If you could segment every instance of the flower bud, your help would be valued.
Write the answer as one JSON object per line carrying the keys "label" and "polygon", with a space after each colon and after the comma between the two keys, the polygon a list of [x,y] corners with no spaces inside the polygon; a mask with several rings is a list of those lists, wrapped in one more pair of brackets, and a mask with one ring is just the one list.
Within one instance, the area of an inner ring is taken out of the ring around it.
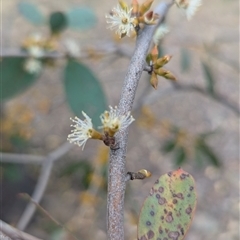
{"label": "flower bud", "polygon": [[153,71],[151,77],[150,82],[151,84],[154,89],[157,89],[158,84],[158,80],[157,76]]}
{"label": "flower bud", "polygon": [[154,46],[151,52],[152,60],[153,64],[154,63],[157,61],[158,55],[158,50],[157,46]]}
{"label": "flower bud", "polygon": [[151,11],[147,13],[144,17],[143,22],[148,25],[152,25],[156,24],[156,19],[160,18],[159,17],[158,15],[153,13],[153,11]]}
{"label": "flower bud", "polygon": [[154,67],[157,68],[159,68],[163,66],[169,62],[172,57],[173,56],[167,55],[164,56],[164,57],[157,59],[156,63]]}
{"label": "flower bud", "polygon": [[137,16],[138,14],[139,8],[139,4],[137,0],[132,0],[132,6],[133,10],[132,11],[133,16]]}
{"label": "flower bud", "polygon": [[139,12],[140,16],[144,15],[150,8],[154,0],[146,0],[140,7]]}
{"label": "flower bud", "polygon": [[143,174],[144,177],[146,178],[151,177],[152,173],[151,175],[151,172],[145,169],[142,169],[137,172]]}
{"label": "flower bud", "polygon": [[171,80],[177,81],[175,80],[177,80],[175,76],[169,71],[168,70],[164,76],[164,78]]}
{"label": "flower bud", "polygon": [[164,77],[167,73],[168,71],[162,68],[157,68],[159,69],[154,69],[155,74],[160,75],[158,76],[163,76]]}
{"label": "flower bud", "polygon": [[128,8],[128,6],[126,2],[122,0],[119,0],[119,4],[123,10],[127,10]]}

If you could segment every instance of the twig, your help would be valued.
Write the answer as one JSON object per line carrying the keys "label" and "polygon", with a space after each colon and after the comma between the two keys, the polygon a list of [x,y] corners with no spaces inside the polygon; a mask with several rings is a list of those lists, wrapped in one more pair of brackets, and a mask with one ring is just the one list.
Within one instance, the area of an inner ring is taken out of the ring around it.
{"label": "twig", "polygon": [[174,83],[172,84],[176,90],[187,91],[194,91],[199,93],[203,95],[213,99],[214,100],[231,109],[235,114],[240,115],[240,110],[238,106],[231,102],[225,97],[221,94],[216,92],[210,93],[206,90],[200,87],[190,84],[186,85],[180,84],[176,82],[172,82]]}
{"label": "twig", "polygon": [[1,220],[0,221],[0,232],[1,232],[12,240],[42,240],[19,230],[9,225]]}
{"label": "twig", "polygon": [[45,158],[45,157],[33,155],[27,154],[20,154],[4,153],[0,152],[1,160],[1,162],[10,163],[30,164],[42,164],[44,162]]}
{"label": "twig", "polygon": [[[126,184],[125,179],[126,168],[125,165],[125,160],[127,147],[128,129],[126,129],[118,133],[116,137],[118,144],[119,142],[120,148],[117,150],[111,150],[110,155],[109,169],[108,180],[108,196],[107,200],[108,204],[107,207],[108,213],[107,220],[108,240],[124,240],[124,226],[123,222],[124,216],[124,197]],[[145,65],[145,58],[150,45],[155,28],[154,26],[147,26],[142,30],[137,38],[136,47],[131,60],[129,68],[124,81],[120,102],[118,107],[120,116],[129,111],[131,111],[133,104],[138,83]],[[163,19],[172,3],[170,4],[164,3],[160,3],[158,11],[160,17],[159,22],[163,21]]]}
{"label": "twig", "polygon": [[47,217],[58,226],[67,231],[75,240],[79,240],[68,228],[59,222],[52,216],[41,206],[31,198],[28,194],[24,193],[21,193],[20,196],[21,197],[24,199],[25,199],[32,202],[36,207],[38,209]]}
{"label": "twig", "polygon": [[[59,147],[59,148],[55,150],[46,157],[42,165],[42,167],[40,175],[32,196],[32,199],[38,204],[41,200],[45,191],[50,175],[53,165],[53,163],[69,151],[73,146],[68,143],[64,143],[64,144]],[[33,203],[29,203],[22,215],[17,225],[17,229],[24,230],[28,224],[32,217],[36,209],[36,207]]]}

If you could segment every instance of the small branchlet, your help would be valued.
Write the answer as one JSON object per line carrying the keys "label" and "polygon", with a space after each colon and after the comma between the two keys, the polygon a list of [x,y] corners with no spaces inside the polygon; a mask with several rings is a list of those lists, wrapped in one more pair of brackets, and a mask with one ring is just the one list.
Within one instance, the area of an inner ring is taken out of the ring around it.
{"label": "small branchlet", "polygon": [[127,172],[126,181],[131,180],[140,179],[138,180],[143,180],[143,179],[151,177],[151,172],[147,171],[149,170],[142,169],[137,172]]}

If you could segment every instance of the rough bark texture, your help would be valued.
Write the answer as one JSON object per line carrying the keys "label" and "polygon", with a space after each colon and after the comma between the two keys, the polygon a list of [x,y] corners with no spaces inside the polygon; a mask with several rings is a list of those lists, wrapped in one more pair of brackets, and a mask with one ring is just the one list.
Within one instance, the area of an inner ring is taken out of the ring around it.
{"label": "rough bark texture", "polygon": [[[109,169],[108,180],[108,199],[107,197],[108,205],[107,227],[108,233],[108,240],[124,240],[124,199],[126,183],[125,181],[126,171],[125,163],[127,146],[128,133],[128,129],[125,129],[117,134],[116,138],[118,145],[119,149],[115,150],[111,150],[110,155]],[[146,63],[145,60],[152,38],[156,26],[146,26],[138,35],[135,49],[124,81],[120,102],[118,107],[120,116],[127,112],[131,111],[133,104],[136,91],[139,80]],[[163,19],[168,9],[171,4],[161,3],[159,7],[157,12],[160,16],[159,22],[163,21]]]}

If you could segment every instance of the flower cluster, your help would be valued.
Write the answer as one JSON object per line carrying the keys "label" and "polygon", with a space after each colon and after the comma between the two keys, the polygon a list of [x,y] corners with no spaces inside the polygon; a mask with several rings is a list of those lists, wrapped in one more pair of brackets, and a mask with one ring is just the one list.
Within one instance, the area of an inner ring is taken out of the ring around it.
{"label": "flower cluster", "polygon": [[144,24],[155,24],[155,20],[159,17],[157,15],[152,12],[154,11],[147,12],[150,8],[153,2],[153,0],[147,0],[142,4],[140,6],[137,0],[132,0],[132,3],[130,8],[124,1],[120,0],[119,0],[119,4],[115,7],[112,9],[111,13],[105,16],[110,26],[109,28],[116,31],[116,35],[117,33],[121,39],[122,38],[126,36],[130,37],[132,32],[135,32],[139,30],[139,24],[143,23]]}
{"label": "flower cluster", "polygon": [[175,0],[176,5],[180,8],[184,9],[188,20],[190,20],[200,6],[201,6],[202,2],[201,0]]}
{"label": "flower cluster", "polygon": [[24,68],[28,73],[33,74],[39,74],[42,68],[42,63],[40,59],[44,54],[44,50],[42,44],[42,43],[44,40],[42,36],[40,34],[37,33],[30,35],[24,42],[22,46],[27,52],[28,52],[29,56],[26,60],[24,64]]}
{"label": "flower cluster", "polygon": [[22,47],[28,54],[29,55],[24,64],[24,68],[28,73],[33,74],[38,74],[41,72],[42,68],[42,57],[43,59],[45,53],[47,52],[51,52],[57,50],[58,46],[58,44],[57,40],[53,35],[49,38],[44,38],[41,34],[37,33],[33,33],[25,39],[23,43],[22,42]]}
{"label": "flower cluster", "polygon": [[67,140],[71,143],[77,144],[78,146],[82,146],[82,150],[83,149],[88,139],[96,139],[101,140],[105,142],[106,137],[108,137],[113,138],[116,132],[117,132],[129,126],[134,120],[134,119],[129,112],[123,115],[119,116],[117,107],[114,108],[110,106],[109,105],[110,111],[105,111],[102,115],[101,113],[100,117],[102,124],[103,125],[98,128],[103,129],[104,133],[105,134],[102,134],[94,129],[93,126],[91,118],[85,113],[83,111],[82,113],[85,118],[86,119],[82,120],[77,117],[76,116],[73,120],[71,117],[71,119],[75,124],[70,126],[74,127],[74,128],[68,136]]}

